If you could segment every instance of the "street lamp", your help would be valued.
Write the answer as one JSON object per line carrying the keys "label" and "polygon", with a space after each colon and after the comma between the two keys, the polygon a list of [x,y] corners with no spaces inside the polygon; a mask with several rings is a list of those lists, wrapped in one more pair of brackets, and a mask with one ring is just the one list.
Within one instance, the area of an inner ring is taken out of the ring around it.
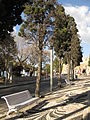
{"label": "street lamp", "polygon": [[49,49],[50,47],[50,91],[52,94],[53,88],[53,37],[51,35],[50,39],[49,43],[50,42],[49,46],[50,44]]}
{"label": "street lamp", "polygon": [[53,90],[53,40],[52,42],[53,39],[51,37],[50,42],[50,90],[51,94]]}
{"label": "street lamp", "polygon": [[50,52],[50,92],[52,92],[53,86],[53,49],[51,47]]}
{"label": "street lamp", "polygon": [[53,84],[53,47],[49,47],[51,48],[48,50],[44,50],[47,51],[48,51],[50,55],[50,91],[52,94]]}

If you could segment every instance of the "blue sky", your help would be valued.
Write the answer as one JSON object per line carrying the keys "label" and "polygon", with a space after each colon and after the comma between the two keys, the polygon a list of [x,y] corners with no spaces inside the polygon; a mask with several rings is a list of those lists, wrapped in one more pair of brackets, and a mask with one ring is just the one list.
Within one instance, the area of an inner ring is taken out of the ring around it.
{"label": "blue sky", "polygon": [[[58,0],[60,4],[62,4],[64,7],[67,14],[69,14],[74,17],[77,24],[77,27],[79,31],[79,35],[80,35],[82,41],[81,44],[83,52],[83,56],[89,56],[90,54],[90,0]],[[18,26],[14,27],[15,32],[17,33],[17,31],[19,31],[20,26],[16,25]],[[24,16],[23,14],[22,16]]]}
{"label": "blue sky", "polygon": [[58,0],[59,2],[60,3],[64,5],[69,4],[76,6],[76,5],[80,6],[85,5],[86,6],[90,6],[90,0]]}

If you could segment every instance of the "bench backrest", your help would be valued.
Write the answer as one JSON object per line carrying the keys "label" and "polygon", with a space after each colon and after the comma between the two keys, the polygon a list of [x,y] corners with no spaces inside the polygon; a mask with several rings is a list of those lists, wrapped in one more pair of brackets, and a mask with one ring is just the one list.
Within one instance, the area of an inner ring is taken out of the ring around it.
{"label": "bench backrest", "polygon": [[70,84],[70,81],[66,79],[65,80],[66,84]]}
{"label": "bench backrest", "polygon": [[8,95],[1,97],[5,99],[6,99],[6,100],[8,104],[8,106],[12,106],[17,104],[22,103],[32,98],[32,97],[29,91],[27,90],[20,92]]}

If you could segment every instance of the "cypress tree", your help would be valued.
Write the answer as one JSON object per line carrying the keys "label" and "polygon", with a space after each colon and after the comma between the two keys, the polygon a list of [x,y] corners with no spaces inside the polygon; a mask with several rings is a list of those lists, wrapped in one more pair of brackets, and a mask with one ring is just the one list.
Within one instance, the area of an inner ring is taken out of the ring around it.
{"label": "cypress tree", "polygon": [[59,76],[58,83],[58,87],[62,86],[61,85],[61,77],[62,63],[62,59],[65,55],[67,52],[68,51],[69,51],[70,36],[70,28],[69,21],[69,17],[65,15],[65,11],[63,7],[60,5],[58,5],[56,9],[55,23],[54,38],[54,47],[55,53],[59,60],[59,74],[58,78]]}
{"label": "cypress tree", "polygon": [[78,66],[78,64],[79,66],[81,61],[82,63],[82,49],[80,45],[80,41],[81,42],[79,38],[78,32],[75,21],[73,21],[72,30],[72,34],[71,47],[71,62],[72,60],[71,65],[71,69],[72,67],[71,71],[72,75],[72,79],[74,79],[74,67]]}

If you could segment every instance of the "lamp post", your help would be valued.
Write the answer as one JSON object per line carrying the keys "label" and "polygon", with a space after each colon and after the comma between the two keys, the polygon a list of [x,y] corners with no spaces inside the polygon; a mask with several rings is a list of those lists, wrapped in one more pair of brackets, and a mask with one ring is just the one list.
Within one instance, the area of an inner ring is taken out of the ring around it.
{"label": "lamp post", "polygon": [[51,46],[50,49],[50,91],[52,94],[53,88],[53,46]]}
{"label": "lamp post", "polygon": [[51,48],[49,50],[45,50],[49,52],[50,56],[50,91],[52,94],[53,84],[53,47],[49,47]]}

